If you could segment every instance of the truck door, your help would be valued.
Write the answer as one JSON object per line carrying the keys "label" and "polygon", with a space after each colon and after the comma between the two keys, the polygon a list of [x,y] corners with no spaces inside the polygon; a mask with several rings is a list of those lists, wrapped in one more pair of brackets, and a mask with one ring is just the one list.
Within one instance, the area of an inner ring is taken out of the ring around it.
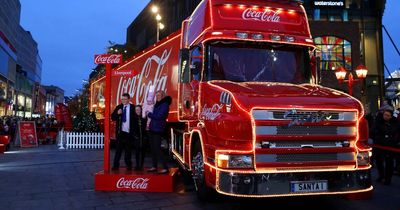
{"label": "truck door", "polygon": [[[198,105],[199,91],[199,85],[201,80],[201,76],[203,61],[202,51],[201,47],[197,46],[186,52],[189,56],[185,57],[181,50],[181,66],[180,70],[181,75],[179,87],[180,89],[179,115],[181,120],[193,120],[197,119],[198,111],[199,103]],[[182,62],[186,62],[188,63],[184,66]]]}

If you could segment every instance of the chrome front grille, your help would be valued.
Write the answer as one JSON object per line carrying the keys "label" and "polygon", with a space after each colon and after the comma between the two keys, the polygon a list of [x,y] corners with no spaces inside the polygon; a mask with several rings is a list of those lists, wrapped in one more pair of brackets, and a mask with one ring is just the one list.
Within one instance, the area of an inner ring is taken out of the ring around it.
{"label": "chrome front grille", "polygon": [[[357,132],[356,121],[358,116],[356,111],[338,111],[326,110],[322,111],[304,110],[260,110],[255,109],[251,112],[256,124],[255,133],[257,141],[255,147],[257,152],[255,156],[256,164],[260,164],[260,167],[267,167],[269,163],[282,163],[282,166],[288,163],[308,163],[316,167],[324,166],[324,162],[329,161],[335,161],[340,165],[345,161],[355,161],[356,157],[355,152],[350,152],[349,148],[353,148]],[[331,165],[329,167],[334,168],[339,166]],[[293,167],[293,165],[287,165],[287,167]],[[304,151],[308,153],[298,153]],[[319,161],[322,165],[317,165]],[[292,149],[296,150],[295,154]]]}
{"label": "chrome front grille", "polygon": [[348,126],[344,127],[338,126],[287,126],[256,126],[256,134],[259,135],[292,135],[290,136],[297,135],[355,135],[355,127],[353,126],[348,127]]}
{"label": "chrome front grille", "polygon": [[[284,117],[295,118],[304,118],[315,113],[319,113],[315,111],[300,111],[296,113],[287,113],[284,111],[273,111],[273,115],[274,119],[279,120],[283,120],[286,118]],[[339,113],[337,112],[326,112],[327,117],[329,117],[329,120],[338,120],[339,118]]]}
{"label": "chrome front grille", "polygon": [[285,162],[305,162],[326,161],[350,161],[355,159],[354,153],[308,153],[304,154],[257,154],[256,159],[257,163],[268,162],[274,163]]}
{"label": "chrome front grille", "polygon": [[353,122],[357,120],[357,112],[353,111],[349,111],[315,110],[299,110],[295,109],[279,110],[270,110],[256,109],[252,111],[252,115],[255,120],[296,120],[302,122],[313,122],[330,121],[334,121],[338,122],[343,121],[353,121]]}
{"label": "chrome front grille", "polygon": [[[270,148],[287,149],[291,149],[310,148],[339,148],[343,147],[343,141],[336,141],[332,140],[334,141],[269,141],[268,143],[268,147]],[[260,149],[261,147],[261,143],[259,147]]]}
{"label": "chrome front grille", "polygon": [[277,129],[277,135],[336,135],[337,133],[337,126],[291,126],[293,127],[278,126]]}

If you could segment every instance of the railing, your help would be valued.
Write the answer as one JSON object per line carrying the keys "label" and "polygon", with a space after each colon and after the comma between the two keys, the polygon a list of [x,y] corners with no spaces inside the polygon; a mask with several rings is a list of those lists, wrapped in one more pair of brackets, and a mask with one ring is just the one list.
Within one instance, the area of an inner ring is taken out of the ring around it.
{"label": "railing", "polygon": [[59,133],[58,142],[59,149],[102,149],[104,146],[104,134],[102,133],[95,133],[73,132],[64,132],[62,129]]}

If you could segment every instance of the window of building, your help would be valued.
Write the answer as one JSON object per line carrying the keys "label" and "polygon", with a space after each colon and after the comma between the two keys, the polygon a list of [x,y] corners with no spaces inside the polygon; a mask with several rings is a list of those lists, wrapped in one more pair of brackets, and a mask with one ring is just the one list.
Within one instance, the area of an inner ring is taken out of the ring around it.
{"label": "window of building", "polygon": [[26,97],[26,101],[25,108],[26,106],[25,111],[25,117],[29,117],[28,118],[32,117],[32,99],[28,97]]}
{"label": "window of building", "polygon": [[351,43],[344,39],[338,37],[330,36],[321,36],[323,37],[318,37],[313,40],[316,46],[315,56],[320,58],[320,66],[321,70],[334,70],[341,66],[345,67],[347,69],[351,69],[352,64],[351,55]]}

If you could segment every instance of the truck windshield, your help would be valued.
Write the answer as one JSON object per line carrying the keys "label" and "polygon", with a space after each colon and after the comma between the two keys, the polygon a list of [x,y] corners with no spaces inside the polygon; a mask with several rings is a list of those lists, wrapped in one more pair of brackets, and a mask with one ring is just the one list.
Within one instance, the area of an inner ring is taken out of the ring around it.
{"label": "truck windshield", "polygon": [[264,43],[257,43],[253,44],[236,42],[225,42],[219,41],[209,45],[208,49],[210,53],[208,58],[209,62],[208,71],[206,76],[208,80],[227,80],[237,82],[278,82],[298,84],[309,82],[310,75],[309,64],[309,56],[307,47],[290,46],[282,44],[273,45]]}

